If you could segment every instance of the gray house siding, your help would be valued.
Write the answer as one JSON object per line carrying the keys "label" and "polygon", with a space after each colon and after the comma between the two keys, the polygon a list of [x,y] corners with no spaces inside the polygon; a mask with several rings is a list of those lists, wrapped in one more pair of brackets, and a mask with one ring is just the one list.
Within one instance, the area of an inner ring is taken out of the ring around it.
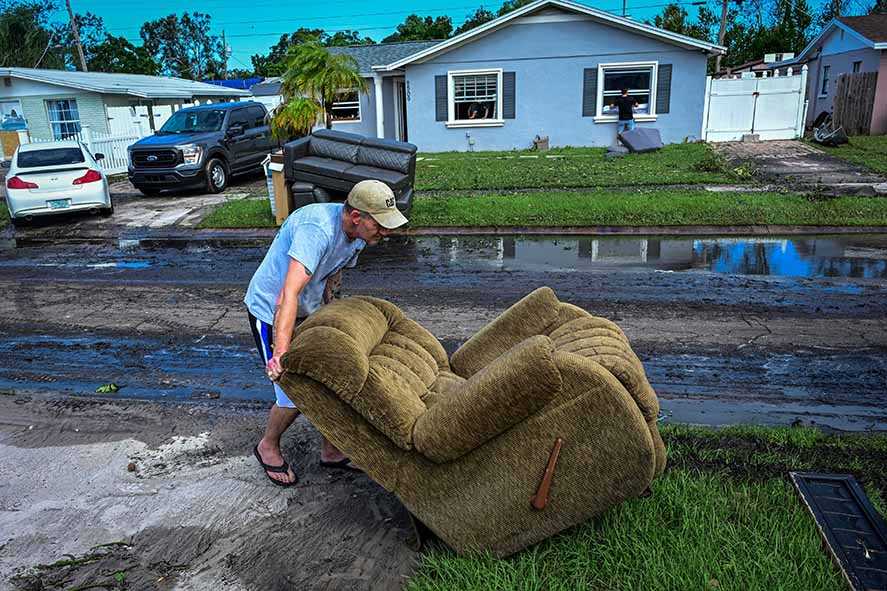
{"label": "gray house siding", "polygon": [[[824,39],[820,47],[821,51],[818,57],[808,62],[808,99],[807,124],[812,124],[816,117],[824,111],[828,112],[832,111],[838,75],[852,72],[853,62],[861,61],[861,72],[878,72],[880,64],[880,51],[867,47],[855,36],[840,29],[836,29]],[[822,94],[824,67],[829,65],[829,79],[825,95]]]}
{"label": "gray house siding", "polygon": [[29,132],[32,138],[42,140],[52,140],[53,136],[49,120],[47,101],[67,99],[72,99],[76,100],[81,127],[89,125],[93,132],[108,134],[108,122],[102,95],[95,93],[79,91],[64,92],[62,88],[62,92],[40,96],[25,96],[20,98],[23,109],[27,117],[29,125]]}
{"label": "gray house siding", "polygon": [[[617,126],[615,122],[595,122],[593,117],[583,117],[583,70],[605,63],[640,62],[654,61],[672,65],[670,108],[668,114],[660,114],[655,122],[638,124],[658,127],[664,141],[670,143],[699,138],[702,119],[707,58],[703,52],[687,50],[653,39],[588,20],[561,21],[511,25],[426,62],[406,66],[406,78],[411,90],[407,108],[410,140],[426,151],[466,150],[472,138],[474,150],[505,150],[531,147],[535,135],[547,135],[554,146],[604,146],[613,142]],[[496,68],[516,73],[515,119],[506,119],[501,127],[449,127],[435,118],[435,76],[446,75],[448,71]]]}

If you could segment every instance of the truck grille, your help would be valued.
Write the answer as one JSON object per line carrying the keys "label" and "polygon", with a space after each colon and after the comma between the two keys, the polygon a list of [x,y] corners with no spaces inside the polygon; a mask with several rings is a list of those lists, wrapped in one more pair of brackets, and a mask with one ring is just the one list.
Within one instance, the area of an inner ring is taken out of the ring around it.
{"label": "truck grille", "polygon": [[132,152],[132,162],[135,167],[171,167],[183,162],[180,152],[172,149],[166,149],[164,150],[144,150]]}

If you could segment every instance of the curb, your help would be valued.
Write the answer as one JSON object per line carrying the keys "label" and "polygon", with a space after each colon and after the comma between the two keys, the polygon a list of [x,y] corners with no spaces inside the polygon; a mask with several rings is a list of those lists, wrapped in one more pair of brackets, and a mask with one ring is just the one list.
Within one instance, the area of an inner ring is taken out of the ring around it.
{"label": "curb", "polygon": [[[582,226],[548,227],[506,226],[471,227],[463,226],[414,228],[392,233],[394,237],[440,236],[498,236],[507,235],[530,236],[735,236],[758,237],[826,235],[887,234],[887,226],[815,226],[769,225],[719,226],[700,225],[696,226]],[[191,244],[200,244],[222,248],[246,248],[267,246],[277,234],[277,228],[218,229],[197,229],[189,232],[161,233],[140,236],[123,234],[116,236],[89,234],[61,236],[10,236],[8,242],[13,247],[21,247],[66,244],[115,244],[121,248],[184,248]]]}

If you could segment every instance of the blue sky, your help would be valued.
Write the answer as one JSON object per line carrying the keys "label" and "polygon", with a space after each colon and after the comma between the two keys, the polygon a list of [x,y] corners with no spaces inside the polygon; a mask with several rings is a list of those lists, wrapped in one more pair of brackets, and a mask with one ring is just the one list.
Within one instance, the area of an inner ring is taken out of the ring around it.
{"label": "blue sky", "polygon": [[[482,3],[468,0],[415,0],[409,3],[396,0],[376,0],[372,3],[353,0],[329,0],[307,3],[301,2],[289,3],[278,0],[203,0],[189,6],[188,10],[197,10],[211,15],[215,35],[224,31],[232,52],[228,68],[250,68],[250,55],[257,53],[266,53],[282,34],[291,32],[302,26],[329,30],[355,29],[378,41],[390,34],[407,15],[414,12],[422,16],[450,15],[456,28]],[[78,13],[91,12],[103,18],[106,27],[112,34],[125,37],[138,44],[140,27],[143,22],[175,13],[180,14],[187,5],[175,0],[71,0],[73,9]],[[661,11],[667,0],[628,0],[628,15],[640,20],[650,19]],[[599,0],[583,2],[595,8],[621,14],[622,0]],[[697,9],[687,0],[679,0],[692,16]],[[502,5],[498,2],[482,4],[493,13]],[[56,18],[62,21],[66,16],[65,11],[58,11]],[[714,9],[717,0],[709,0]]]}

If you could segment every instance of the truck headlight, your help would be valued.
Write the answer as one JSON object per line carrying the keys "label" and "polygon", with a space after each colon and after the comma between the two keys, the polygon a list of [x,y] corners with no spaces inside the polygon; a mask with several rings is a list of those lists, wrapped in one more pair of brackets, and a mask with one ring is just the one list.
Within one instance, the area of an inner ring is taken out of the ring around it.
{"label": "truck headlight", "polygon": [[200,161],[202,153],[202,147],[194,144],[188,144],[186,145],[180,145],[175,147],[183,153],[183,160],[184,164],[190,164],[188,165],[198,164]]}

